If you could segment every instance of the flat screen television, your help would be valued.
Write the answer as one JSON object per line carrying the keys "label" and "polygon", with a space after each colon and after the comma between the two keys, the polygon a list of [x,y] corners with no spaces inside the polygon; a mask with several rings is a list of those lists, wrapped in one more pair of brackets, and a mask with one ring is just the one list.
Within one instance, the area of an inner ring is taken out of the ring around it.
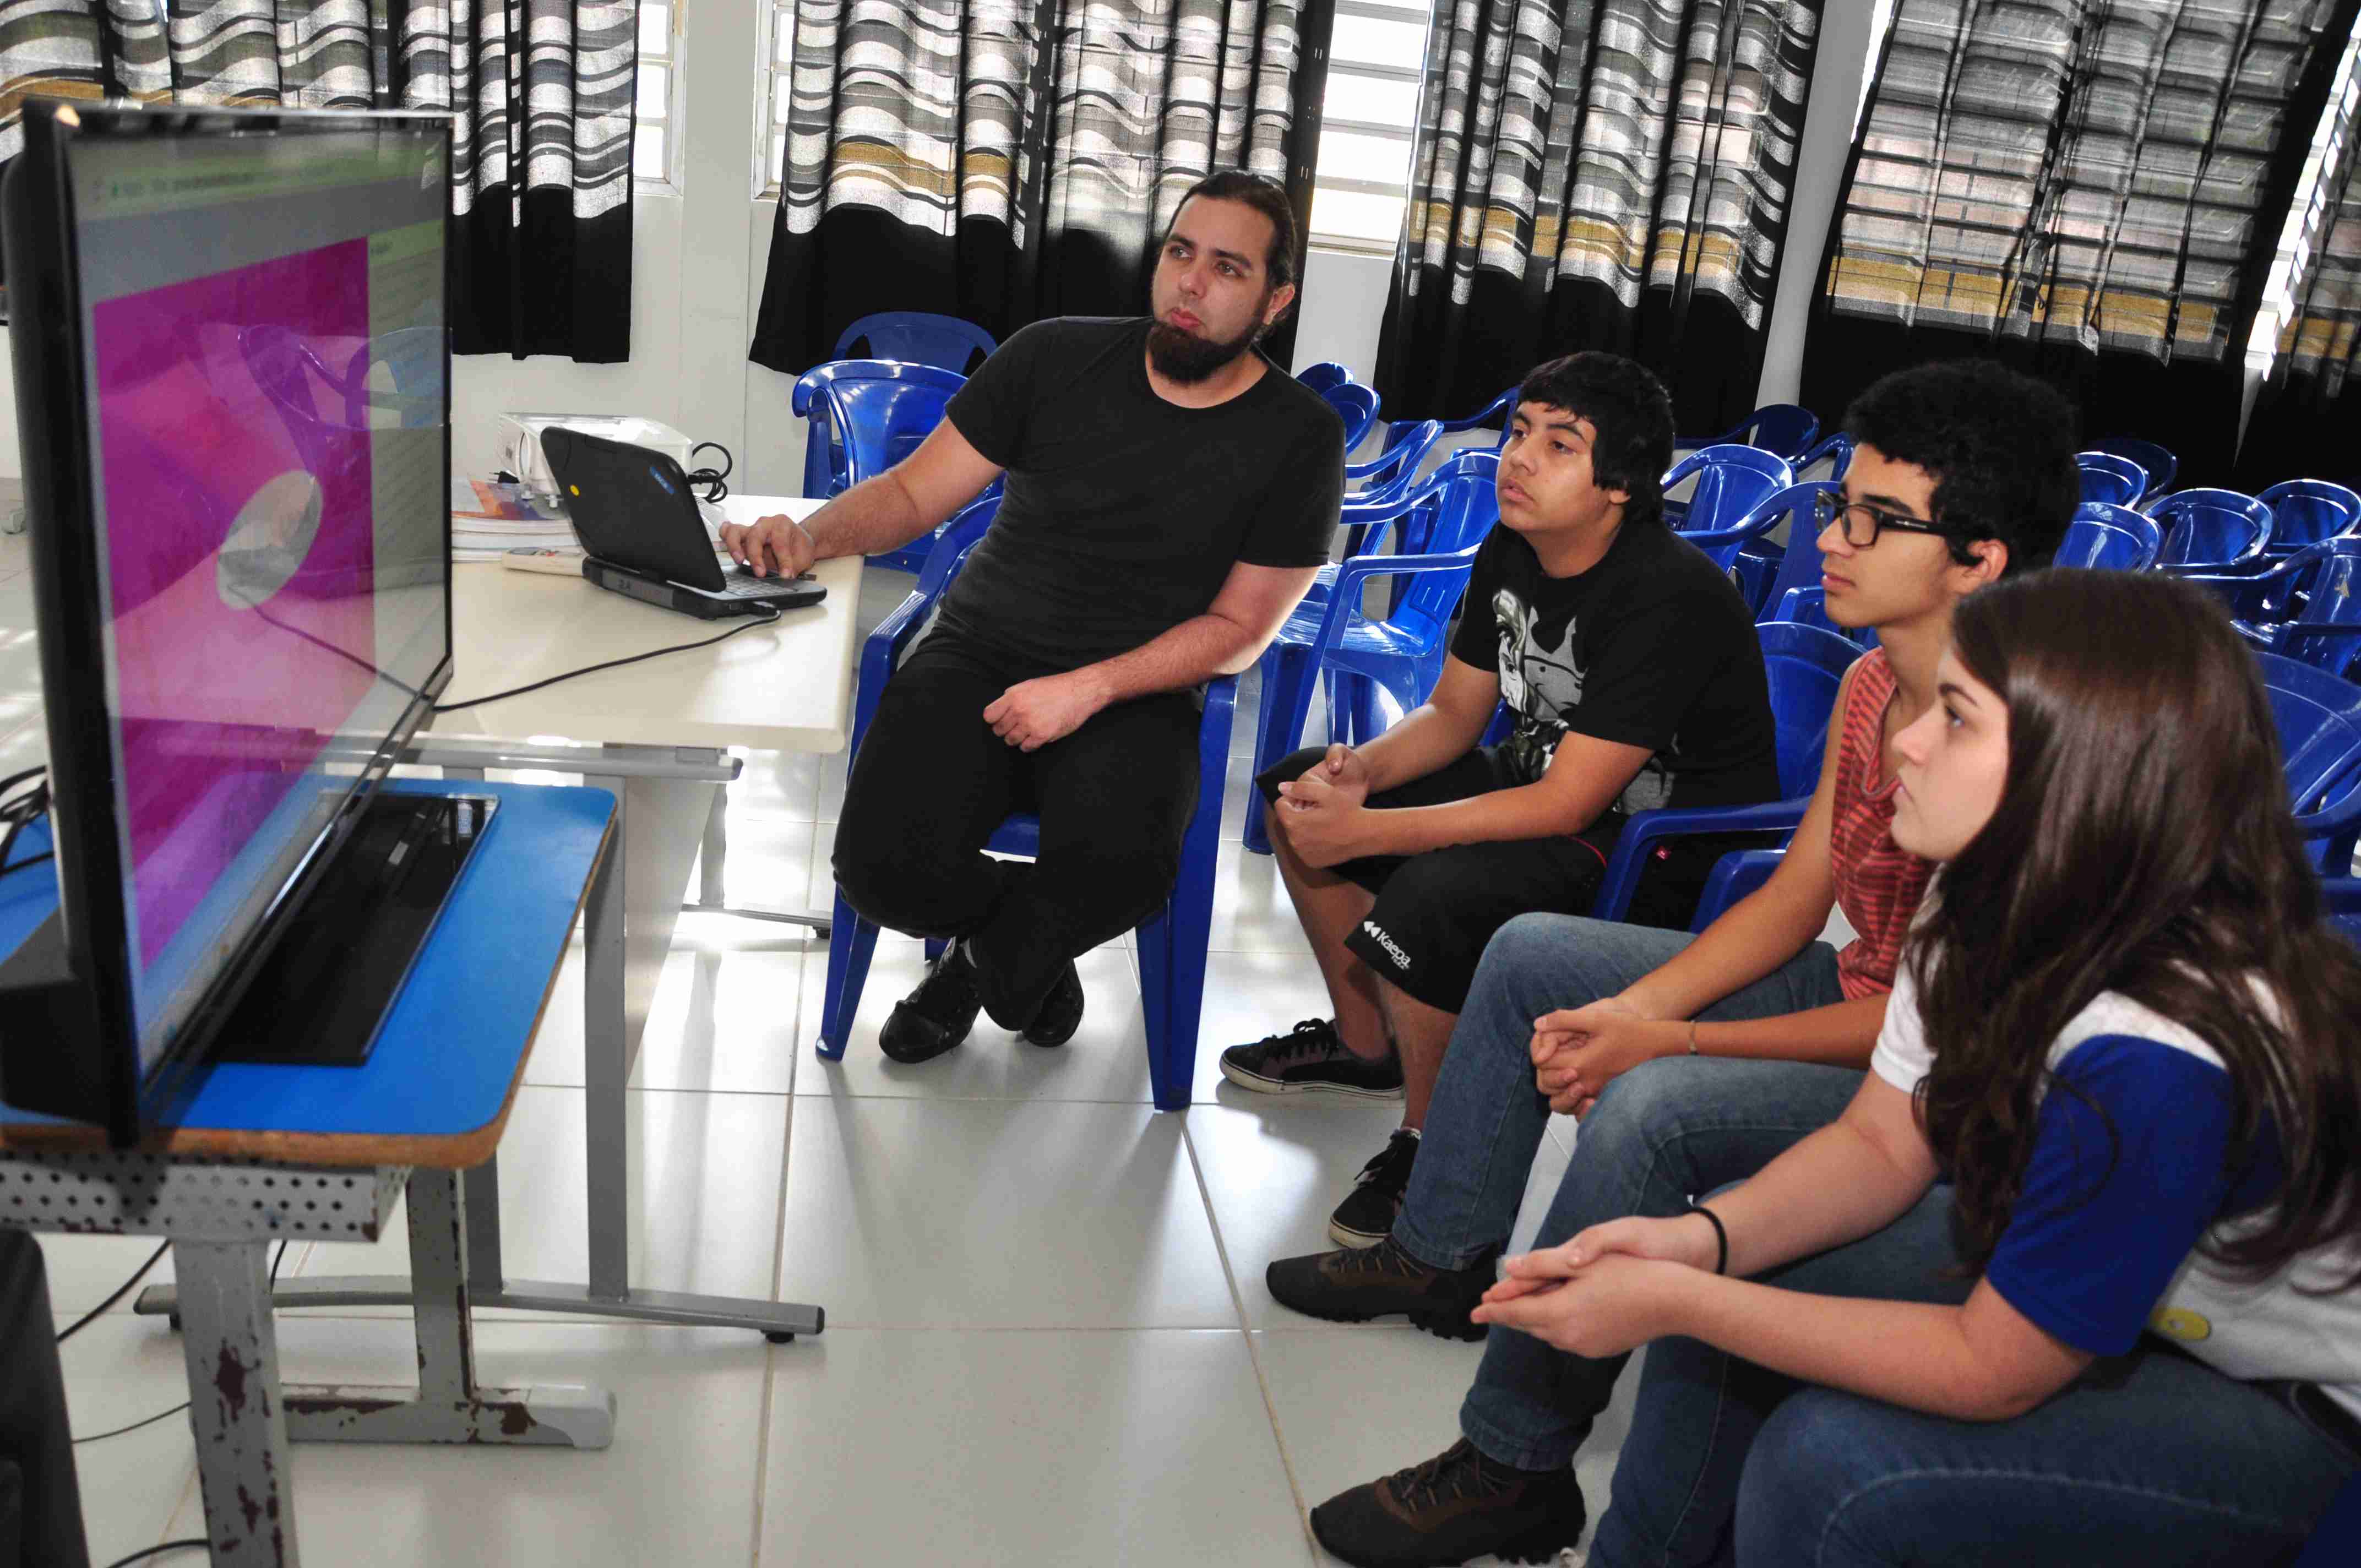
{"label": "flat screen television", "polygon": [[[175,1120],[195,1065],[335,861],[451,672],[446,289],[451,132],[444,115],[108,106],[30,100],[0,203],[49,746],[54,906],[17,909],[24,938],[0,967],[0,1101],[103,1125],[118,1145]],[[0,906],[49,894],[46,878],[0,876]]]}

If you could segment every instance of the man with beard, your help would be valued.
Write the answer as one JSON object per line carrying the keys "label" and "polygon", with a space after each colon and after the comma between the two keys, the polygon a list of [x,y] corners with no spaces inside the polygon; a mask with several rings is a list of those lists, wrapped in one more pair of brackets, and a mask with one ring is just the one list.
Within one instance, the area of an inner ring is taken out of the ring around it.
{"label": "man with beard", "polygon": [[[1252,348],[1295,300],[1296,222],[1280,187],[1243,171],[1223,171],[1196,184],[1180,204],[1153,275],[1151,319],[1049,319],[1016,333],[950,402],[945,422],[903,463],[842,494],[802,525],[780,516],[724,531],[725,545],[757,572],[799,573],[818,558],[895,549],[934,529],[1005,471],[1007,486],[994,521],[942,600],[938,623],[895,673],[852,763],[832,861],[838,885],[852,906],[879,926],[950,943],[881,1030],[880,1046],[895,1061],[922,1062],[961,1044],[980,1010],[1037,1047],[1062,1046],[1080,1025],[1084,999],[1072,959],[1147,918],[1170,895],[1194,798],[1202,684],[1252,666],[1324,563],[1344,486],[1342,422],[1324,402]],[[1037,810],[1042,826],[1037,862],[1005,863],[981,852],[994,827],[1013,810]]]}

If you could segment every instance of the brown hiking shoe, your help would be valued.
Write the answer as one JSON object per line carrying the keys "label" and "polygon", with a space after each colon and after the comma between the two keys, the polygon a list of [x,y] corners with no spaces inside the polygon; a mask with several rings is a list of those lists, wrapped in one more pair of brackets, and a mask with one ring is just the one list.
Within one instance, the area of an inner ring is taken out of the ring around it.
{"label": "brown hiking shoe", "polygon": [[1578,1541],[1586,1520],[1585,1504],[1572,1467],[1543,1473],[1521,1471],[1490,1460],[1464,1439],[1432,1460],[1341,1494],[1311,1510],[1311,1529],[1324,1550],[1356,1568],[1447,1568],[1489,1554],[1505,1563],[1547,1563]]}

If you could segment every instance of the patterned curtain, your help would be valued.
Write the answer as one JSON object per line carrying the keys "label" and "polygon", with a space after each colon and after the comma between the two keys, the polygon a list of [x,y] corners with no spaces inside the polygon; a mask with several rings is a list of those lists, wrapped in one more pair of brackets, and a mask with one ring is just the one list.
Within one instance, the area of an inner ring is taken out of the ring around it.
{"label": "patterned curtain", "polygon": [[1377,380],[1390,417],[1466,414],[1548,356],[1586,348],[1611,349],[1639,357],[1666,378],[1682,429],[1704,433],[1734,422],[1752,407],[1818,31],[1820,0],[1436,0],[1405,224],[1382,331]]}
{"label": "patterned curtain", "polygon": [[447,0],[0,0],[0,159],[22,146],[16,108],[24,95],[348,110],[456,108],[452,344],[457,353],[566,354],[588,363],[630,357],[632,96],[636,67],[637,0],[512,0],[505,5]]}
{"label": "patterned curtain", "polygon": [[[1244,167],[1288,184],[1301,217],[1308,212],[1321,71],[1300,69],[1326,48],[1330,0],[799,0],[786,149],[769,263],[750,358],[793,374],[828,358],[850,322],[878,310],[920,310],[960,316],[1003,337],[1032,321],[1059,314],[1142,314],[1157,245],[1185,189],[1213,169]],[[1292,316],[1264,345],[1284,365],[1291,356]]]}
{"label": "patterned curtain", "polygon": [[1834,409],[1883,369],[1947,353],[1996,353],[2080,393],[2091,433],[2138,433],[2176,449],[2182,477],[2222,475],[2236,444],[2242,356],[2292,192],[2355,12],[2351,0],[1898,0],[1833,223],[1803,376],[1806,401]]}
{"label": "patterned curtain", "polygon": [[2327,145],[2323,177],[2306,216],[2298,250],[2309,260],[2293,286],[2293,304],[2278,342],[2278,354],[2248,423],[2240,456],[2241,482],[2257,489],[2285,477],[2308,477],[2361,482],[2361,73],[2349,80]]}

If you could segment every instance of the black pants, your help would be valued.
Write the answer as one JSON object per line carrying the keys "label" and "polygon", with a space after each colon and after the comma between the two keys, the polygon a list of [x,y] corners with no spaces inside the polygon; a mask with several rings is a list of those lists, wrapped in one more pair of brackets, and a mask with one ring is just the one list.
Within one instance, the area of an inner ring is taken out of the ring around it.
{"label": "black pants", "polygon": [[[894,673],[852,763],[832,858],[837,886],[856,911],[881,927],[920,937],[966,939],[982,976],[984,1008],[1004,1028],[1024,1027],[1068,961],[1148,917],[1168,899],[1177,878],[1181,841],[1197,800],[1201,700],[1193,691],[1160,694],[1106,707],[1068,737],[1027,753],[996,737],[981,714],[1012,685],[1054,672],[1024,665],[952,628],[939,624]],[[1039,860],[1031,863],[994,861],[981,850],[1001,821],[1014,812],[1035,812],[1041,821]]]}
{"label": "black pants", "polygon": [[62,1381],[41,1253],[31,1234],[0,1228],[0,1568],[87,1568],[88,1559]]}

